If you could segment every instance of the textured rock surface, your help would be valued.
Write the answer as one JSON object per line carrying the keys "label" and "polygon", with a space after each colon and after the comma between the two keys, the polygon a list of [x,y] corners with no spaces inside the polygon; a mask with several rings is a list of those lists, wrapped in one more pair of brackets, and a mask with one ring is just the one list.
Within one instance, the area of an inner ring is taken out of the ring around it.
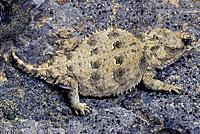
{"label": "textured rock surface", "polygon": [[[200,77],[200,45],[199,41],[200,31],[200,9],[200,3],[197,1],[179,1],[179,3],[171,1],[154,1],[146,2],[142,0],[128,1],[115,0],[109,1],[97,0],[94,2],[90,0],[73,1],[73,2],[68,1],[61,6],[54,1],[46,0],[43,2],[35,0],[37,8],[31,10],[33,19],[24,34],[17,38],[15,42],[11,41],[1,44],[1,52],[3,53],[0,59],[1,68],[0,79],[0,130],[9,131],[17,131],[25,133],[62,133],[66,132],[77,133],[147,133],[155,132],[160,133],[168,133],[172,132],[177,133],[189,133],[193,134],[200,133]],[[74,30],[74,35],[80,39],[96,31],[105,29],[112,25],[117,25],[120,29],[125,29],[133,33],[144,31],[157,27],[166,28],[177,31],[184,29],[192,33],[194,37],[190,45],[195,48],[185,53],[183,57],[173,64],[160,71],[156,77],[164,82],[180,86],[184,89],[184,93],[180,95],[170,94],[163,92],[150,92],[144,87],[142,83],[130,92],[118,97],[98,99],[94,98],[85,98],[81,100],[93,108],[93,113],[85,117],[77,117],[71,114],[71,111],[68,106],[67,93],[42,81],[28,77],[14,68],[6,56],[11,46],[16,47],[19,57],[32,64],[34,63],[41,64],[53,54],[58,47],[55,41],[53,34],[59,30],[59,27],[66,27]],[[172,128],[161,131],[158,131],[164,128]]]}
{"label": "textured rock surface", "polygon": [[14,39],[17,35],[22,33],[23,32],[30,21],[30,13],[29,11],[32,7],[30,0],[29,1],[25,0],[1,0],[0,3],[0,40],[1,42],[11,38]]}

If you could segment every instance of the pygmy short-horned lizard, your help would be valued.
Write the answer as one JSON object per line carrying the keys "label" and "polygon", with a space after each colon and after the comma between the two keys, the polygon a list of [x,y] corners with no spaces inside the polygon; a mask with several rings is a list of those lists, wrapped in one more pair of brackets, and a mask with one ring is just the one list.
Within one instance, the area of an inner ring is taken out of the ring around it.
{"label": "pygmy short-horned lizard", "polygon": [[85,115],[85,112],[90,113],[91,109],[84,103],[80,103],[79,94],[84,96],[103,97],[119,94],[134,87],[142,80],[145,85],[153,90],[163,90],[171,92],[172,91],[179,93],[183,91],[180,87],[178,87],[164,83],[159,80],[153,79],[156,73],[155,69],[157,68],[161,69],[166,65],[170,64],[181,57],[185,51],[185,46],[182,39],[188,39],[189,36],[183,37],[183,32],[175,32],[165,29],[158,28],[146,33],[142,34],[144,36],[136,36],[129,32],[116,28],[110,28],[104,31],[97,32],[79,42],[76,36],[67,40],[63,40],[59,50],[55,56],[41,65],[31,65],[26,63],[17,57],[14,51],[12,52],[12,56],[18,67],[24,72],[31,76],[40,78],[51,84],[60,86],[61,88],[69,90],[69,95],[71,107],[75,110],[76,114]]}

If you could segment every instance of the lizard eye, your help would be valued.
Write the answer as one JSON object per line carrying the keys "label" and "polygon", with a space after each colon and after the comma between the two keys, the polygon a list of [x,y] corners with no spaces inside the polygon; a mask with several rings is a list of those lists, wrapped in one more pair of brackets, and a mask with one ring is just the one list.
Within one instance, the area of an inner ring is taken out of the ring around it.
{"label": "lizard eye", "polygon": [[171,53],[175,53],[175,51],[176,49],[171,47],[167,47],[164,49],[168,51],[167,52]]}

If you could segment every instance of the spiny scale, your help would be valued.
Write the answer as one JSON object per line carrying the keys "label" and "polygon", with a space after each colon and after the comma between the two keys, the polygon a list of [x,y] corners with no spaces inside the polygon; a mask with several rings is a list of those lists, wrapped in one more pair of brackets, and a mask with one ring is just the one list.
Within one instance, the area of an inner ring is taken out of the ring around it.
{"label": "spiny scale", "polygon": [[[69,73],[73,74],[79,80],[80,86],[79,93],[85,96],[97,96],[95,97],[110,96],[122,93],[127,90],[133,87],[141,81],[144,70],[140,70],[140,62],[143,56],[143,48],[144,44],[139,41],[134,35],[124,30],[118,29],[114,29],[110,28],[104,31],[98,31],[90,36],[83,39],[75,50],[64,53],[66,54],[59,53],[51,59],[39,66],[39,68],[44,68],[37,71],[37,76],[43,76],[39,78],[45,79],[52,79],[52,81],[58,77],[63,77]],[[71,53],[71,59],[68,61],[66,57],[67,53]],[[31,65],[24,63],[24,68],[29,68]],[[114,48],[112,44],[119,43],[117,44],[121,45]],[[94,43],[88,44],[88,40],[94,40]],[[62,81],[57,81],[57,83],[63,85]],[[50,81],[46,81],[51,84],[55,84]],[[28,72],[32,70],[28,69]],[[65,60],[65,62],[61,61]]]}
{"label": "spiny scale", "polygon": [[[76,42],[78,43],[77,47],[72,50],[67,50],[62,53],[58,53],[53,58],[48,60],[37,68],[35,69],[33,65],[27,64],[17,57],[14,52],[12,53],[13,57],[18,64],[17,66],[22,70],[26,70],[26,73],[31,74],[36,77],[37,76],[42,79],[53,85],[59,85],[63,88],[70,89],[72,106],[79,110],[88,110],[86,104],[77,103],[79,101],[78,93],[84,96],[102,97],[118,95],[130,90],[138,84],[142,80],[145,85],[154,90],[174,91],[178,93],[183,90],[181,88],[166,84],[158,80],[153,79],[156,74],[155,68],[162,68],[166,65],[170,64],[171,61],[175,61],[182,56],[185,51],[185,46],[180,38],[172,31],[164,29],[156,29],[148,33],[144,34],[145,37],[142,41],[129,32],[118,28],[110,28],[106,30],[94,33],[88,37],[83,38],[81,42]],[[69,48],[69,43],[65,43],[63,48]]]}

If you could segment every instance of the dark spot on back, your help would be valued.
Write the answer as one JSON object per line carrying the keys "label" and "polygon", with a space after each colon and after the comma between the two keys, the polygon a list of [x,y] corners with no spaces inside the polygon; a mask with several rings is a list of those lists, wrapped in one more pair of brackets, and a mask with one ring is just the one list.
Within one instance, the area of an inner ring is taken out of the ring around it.
{"label": "dark spot on back", "polygon": [[117,41],[112,44],[114,48],[114,49],[119,48],[121,48],[122,43],[119,41]]}
{"label": "dark spot on back", "polygon": [[124,59],[124,58],[125,57],[121,56],[116,57],[118,56],[113,57],[115,58],[115,64],[118,64],[116,65],[120,64],[121,65],[123,63]]}
{"label": "dark spot on back", "polygon": [[91,56],[92,55],[96,54],[94,55],[98,54],[98,48],[94,48],[96,49],[93,49],[89,52],[91,52]]}
{"label": "dark spot on back", "polygon": [[98,69],[100,66],[100,62],[98,61],[93,61],[95,62],[92,61],[90,62],[92,69]]}

